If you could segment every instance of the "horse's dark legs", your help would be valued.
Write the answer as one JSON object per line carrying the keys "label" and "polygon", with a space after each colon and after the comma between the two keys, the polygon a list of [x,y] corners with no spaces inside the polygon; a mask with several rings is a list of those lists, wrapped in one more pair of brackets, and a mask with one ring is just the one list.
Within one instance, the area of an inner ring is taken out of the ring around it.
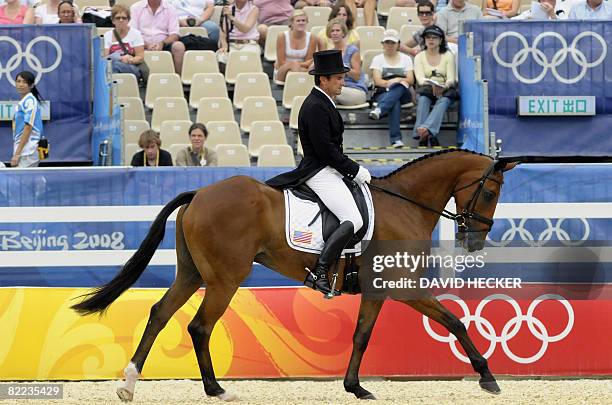
{"label": "horse's dark legs", "polygon": [[368,345],[372,330],[384,301],[382,300],[365,300],[362,295],[356,328],[353,338],[353,348],[348,368],[344,380],[345,391],[353,393],[358,399],[377,399],[371,393],[360,386],[358,374],[363,355]]}
{"label": "horse's dark legs", "polygon": [[195,316],[188,326],[188,330],[191,335],[205,391],[208,396],[215,396],[223,400],[228,401],[235,399],[235,396],[226,392],[218,383],[215,376],[209,349],[209,343],[212,331],[216,323],[225,311],[237,289],[238,285],[234,286],[222,285],[215,285],[211,286],[207,286],[204,299]]}
{"label": "horse's dark legs", "polygon": [[417,310],[431,319],[439,323],[455,336],[465,351],[475,371],[479,373],[481,377],[479,383],[482,389],[493,394],[499,394],[501,391],[494,377],[488,367],[487,361],[479,352],[468,335],[465,327],[461,321],[451,312],[446,308],[434,297],[431,296],[425,299],[401,301]]}

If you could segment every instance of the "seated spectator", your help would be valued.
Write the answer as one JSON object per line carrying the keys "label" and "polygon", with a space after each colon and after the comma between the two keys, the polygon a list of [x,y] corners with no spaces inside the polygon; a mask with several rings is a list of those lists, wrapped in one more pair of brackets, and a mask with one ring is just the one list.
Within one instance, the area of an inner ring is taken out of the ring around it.
{"label": "seated spectator", "polygon": [[520,0],[488,0],[482,3],[482,8],[483,16],[487,18],[510,18],[515,17],[518,13],[520,5]]}
{"label": "seated spectator", "polygon": [[389,133],[391,146],[400,147],[404,146],[401,135],[400,129],[401,105],[410,102],[412,98],[409,87],[414,84],[414,76],[412,59],[407,55],[399,52],[399,35],[396,30],[390,29],[385,31],[382,41],[385,52],[374,57],[370,66],[373,72],[372,76],[376,87],[374,98],[378,103],[377,107],[370,112],[369,117],[376,120],[385,115],[389,114]]}
{"label": "seated spectator", "polygon": [[344,0],[351,11],[351,12],[355,19],[357,18],[357,8],[364,8],[364,17],[366,26],[375,26],[375,19],[377,0]]}
{"label": "seated spectator", "polygon": [[275,63],[276,74],[275,75],[276,80],[284,81],[287,73],[291,71],[296,72],[306,72],[312,63],[313,57],[316,47],[316,41],[311,37],[311,33],[305,30],[309,19],[303,10],[295,10],[289,20],[289,24],[290,30],[284,32],[277,37],[277,59]]}
{"label": "seated spectator", "polygon": [[454,43],[458,43],[459,22],[469,20],[478,19],[482,18],[482,12],[480,8],[463,0],[450,0],[448,5],[437,13],[436,25],[441,28],[445,35],[445,41]]}
{"label": "seated spectator", "polygon": [[[359,38],[358,34],[354,29],[354,16],[349,8],[341,0],[333,6],[329,17],[328,22],[335,19],[341,20],[346,26],[348,30],[347,39],[347,44],[359,47]],[[326,50],[334,48],[334,44],[328,37],[325,30],[321,30],[317,36],[318,46],[318,50]]]}
{"label": "seated spectator", "polygon": [[[136,29],[129,26],[130,16],[130,10],[124,5],[119,3],[114,5],[111,10],[111,19],[115,28],[104,33],[104,54],[110,58],[112,62],[112,73],[131,73],[135,75],[138,80],[144,80],[138,65],[144,62],[144,42],[140,32]],[[121,44],[118,39],[117,34],[121,40]]]}
{"label": "seated spectator", "polygon": [[143,150],[135,153],[131,161],[131,166],[173,166],[171,154],[161,148],[161,140],[158,133],[152,130],[147,130],[140,135],[138,144]]}
{"label": "seated spectator", "polygon": [[220,30],[218,23],[211,20],[211,18],[214,12],[214,0],[169,0],[172,5],[179,20],[180,27],[201,26],[207,30],[209,38],[216,43],[218,43]]}
{"label": "seated spectator", "polygon": [[19,0],[5,0],[5,4],[0,5],[0,25],[9,25],[32,24],[34,23],[34,13],[32,8],[27,5],[22,5]]}
{"label": "seated spectator", "polygon": [[348,31],[347,27],[341,19],[334,19],[329,22],[326,28],[327,37],[334,43],[334,49],[341,50],[344,65],[351,70],[345,74],[345,82],[341,94],[337,96],[335,100],[337,104],[348,106],[362,104],[366,102],[367,90],[364,73],[361,70],[361,60],[358,48],[353,45],[348,44],[346,38]]}
{"label": "seated spectator", "polygon": [[[424,30],[423,35],[425,42],[425,50],[415,56],[414,66],[418,98],[416,122],[414,128],[414,137],[420,139],[419,146],[427,146],[428,142],[432,146],[439,146],[438,135],[444,115],[449,106],[459,96],[456,90],[455,61],[454,56],[448,51],[444,33],[438,26],[434,25]],[[429,111],[432,104],[434,108]]]}
{"label": "seated spectator", "polygon": [[612,20],[612,5],[606,1],[600,0],[585,0],[573,5],[569,14],[568,19],[589,20]]}
{"label": "seated spectator", "polygon": [[253,4],[259,9],[258,25],[257,27],[259,34],[259,41],[260,45],[265,45],[267,34],[268,26],[273,25],[289,25],[289,19],[294,9],[291,5],[290,0],[253,0]]}
{"label": "seated spectator", "polygon": [[180,74],[181,72],[185,48],[184,44],[179,41],[179,26],[177,17],[173,7],[165,0],[140,0],[132,5],[130,9],[132,18],[131,26],[141,32],[144,43],[145,50],[152,51],[170,51],[172,54],[176,73]]}
{"label": "seated spectator", "polygon": [[417,11],[418,17],[423,27],[413,33],[406,43],[400,46],[400,51],[401,51],[414,57],[418,53],[423,50],[425,44],[422,35],[423,30],[428,27],[433,25],[435,20],[435,6],[431,1],[427,0],[423,0],[417,4]]}
{"label": "seated spectator", "polygon": [[231,6],[224,6],[222,13],[221,26],[220,47],[218,52],[220,56],[220,61],[224,63],[225,57],[223,54],[234,50],[251,51],[260,54],[262,50],[258,44],[259,33],[257,30],[257,22],[259,14],[259,9],[253,4],[251,0],[235,0],[235,4]]}
{"label": "seated spectator", "polygon": [[[56,24],[60,22],[59,11],[60,5],[63,3],[69,3],[75,15],[75,22],[80,22],[80,18],[78,10],[73,2],[68,0],[47,0],[49,1],[43,4],[39,4],[35,9],[35,24]],[[68,10],[67,6],[64,6],[65,10]]]}
{"label": "seated spectator", "polygon": [[64,24],[81,23],[78,13],[75,8],[74,4],[68,0],[64,0],[59,3],[57,11],[58,23]]}
{"label": "seated spectator", "polygon": [[531,8],[516,16],[511,19],[516,20],[554,20],[558,19],[556,11],[556,0],[539,0],[538,4],[538,8],[534,8],[535,6],[533,3]]}
{"label": "seated spectator", "polygon": [[208,135],[208,132],[204,124],[200,123],[193,123],[189,130],[189,137],[191,145],[179,151],[175,161],[177,166],[196,166],[200,167],[207,166],[217,166],[217,156],[214,150],[206,148],[204,145]]}

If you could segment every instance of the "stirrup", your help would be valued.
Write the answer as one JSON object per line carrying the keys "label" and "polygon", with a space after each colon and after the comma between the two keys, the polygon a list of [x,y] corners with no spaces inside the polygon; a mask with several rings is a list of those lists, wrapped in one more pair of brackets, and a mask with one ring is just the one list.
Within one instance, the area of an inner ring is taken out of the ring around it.
{"label": "stirrup", "polygon": [[[340,291],[334,290],[332,294],[332,289],[329,284],[325,276],[321,276],[314,273],[308,268],[305,268],[307,275],[303,284],[308,287],[312,289],[323,293],[325,298],[328,299],[341,295]],[[335,286],[335,278],[334,280],[334,288]]]}

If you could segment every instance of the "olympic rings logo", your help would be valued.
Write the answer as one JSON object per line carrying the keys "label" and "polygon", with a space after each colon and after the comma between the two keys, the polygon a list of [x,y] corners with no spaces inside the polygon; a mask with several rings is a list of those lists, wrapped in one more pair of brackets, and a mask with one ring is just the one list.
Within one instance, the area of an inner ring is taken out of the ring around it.
{"label": "olympic rings logo", "polygon": [[[527,84],[534,84],[540,82],[546,75],[549,69],[558,81],[565,84],[574,84],[581,80],[585,75],[588,69],[600,65],[605,59],[607,55],[607,46],[606,42],[600,34],[592,31],[588,31],[582,32],[574,37],[569,47],[565,38],[560,34],[556,32],[544,32],[537,35],[533,41],[533,45],[529,46],[527,39],[520,33],[513,31],[508,31],[497,36],[492,45],[492,52],[493,56],[499,65],[511,69],[515,77],[521,82]],[[577,48],[578,42],[586,37],[591,37],[599,42],[602,48],[601,55],[596,60],[589,62],[584,53]],[[498,50],[501,42],[508,37],[513,37],[519,40],[523,48],[514,54],[510,62],[506,61],[500,57]],[[540,74],[532,78],[523,77],[518,69],[527,59],[529,55],[532,55],[534,61],[543,68]],[[550,37],[558,39],[562,46],[553,56],[550,62],[545,53],[538,48],[539,43],[546,37]],[[580,73],[576,76],[571,78],[566,78],[560,75],[557,68],[563,64],[567,58],[568,53],[575,63],[581,67]]]}
{"label": "olympic rings logo", "polygon": [[[5,36],[0,36],[0,42],[7,42],[15,48],[16,53],[6,60],[6,65],[3,66],[4,58],[0,62],[0,80],[5,73],[8,81],[13,85],[16,85],[12,74],[21,64],[24,58],[30,69],[36,73],[35,79],[35,83],[38,83],[44,73],[48,73],[54,70],[60,65],[62,58],[62,51],[60,46],[56,40],[48,36],[39,36],[31,40],[23,51],[20,43],[11,37]],[[49,67],[43,67],[40,59],[32,53],[33,46],[40,42],[46,42],[56,49],[56,55],[55,60]]]}
{"label": "olympic rings logo", "polygon": [[552,239],[553,235],[565,246],[579,246],[583,244],[587,241],[590,235],[590,226],[588,221],[584,218],[577,218],[582,223],[583,227],[582,235],[578,238],[573,238],[569,231],[562,228],[567,218],[559,218],[554,225],[552,220],[548,218],[541,219],[546,224],[546,228],[539,233],[536,238],[533,232],[524,227],[531,218],[522,218],[517,225],[514,218],[505,218],[510,224],[510,228],[504,231],[499,241],[493,241],[487,234],[487,242],[491,245],[497,247],[503,247],[507,246],[515,239],[517,235],[530,247],[541,247],[545,245]]}
{"label": "olympic rings logo", "polygon": [[[470,322],[474,322],[479,333],[490,342],[488,349],[483,355],[487,360],[495,350],[497,343],[500,343],[505,354],[512,360],[521,364],[529,364],[535,362],[543,357],[550,343],[558,342],[566,337],[572,329],[574,324],[574,314],[572,306],[564,297],[556,294],[545,294],[538,297],[528,307],[527,313],[523,315],[520,307],[514,299],[504,294],[494,294],[487,297],[478,304],[475,314],[471,315],[467,304],[458,297],[452,294],[444,294],[437,297],[440,301],[447,300],[453,300],[458,303],[464,314],[460,320],[468,330],[470,326]],[[555,300],[562,304],[568,315],[567,325],[558,335],[550,336],[543,322],[533,315],[537,305],[546,300]],[[481,315],[486,305],[495,300],[499,300],[510,303],[516,315],[506,322],[498,336],[491,322]],[[529,357],[521,357],[515,354],[508,346],[508,342],[518,334],[524,321],[527,325],[528,329],[534,337],[541,341],[540,349],[533,355]],[[442,336],[432,330],[428,317],[423,316],[423,325],[428,334],[434,339],[440,342],[449,343],[451,351],[458,359],[465,363],[470,363],[469,358],[459,351],[456,344],[457,339],[454,335]]]}

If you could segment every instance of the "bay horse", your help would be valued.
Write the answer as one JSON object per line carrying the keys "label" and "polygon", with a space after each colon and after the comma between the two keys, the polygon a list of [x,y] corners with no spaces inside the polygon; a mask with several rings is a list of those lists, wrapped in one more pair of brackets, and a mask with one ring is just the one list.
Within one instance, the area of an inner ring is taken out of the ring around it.
{"label": "bay horse", "polygon": [[[180,207],[176,220],[176,244],[177,262],[176,279],[159,302],[152,306],[149,319],[137,349],[125,371],[126,383],[116,391],[122,400],[132,400],[136,382],[155,339],[174,313],[205,283],[205,296],[195,316],[188,326],[206,394],[227,401],[235,399],[235,395],[225,391],[216,380],[209,348],[209,340],[215,324],[224,313],[236,291],[249,274],[254,261],[302,283],[306,275],[305,268],[314,265],[317,256],[290,249],[285,238],[285,213],[283,193],[247,176],[235,176],[201,189],[180,194],[163,208],[154,221],[140,247],[111,281],[87,294],[82,302],[71,307],[82,315],[104,312],[112,302],[133,285],[146,268],[164,235],[166,221],[172,212]],[[455,198],[457,214],[451,216],[459,225],[458,239],[471,251],[483,248],[503,183],[503,172],[511,169],[515,164],[493,160],[491,157],[463,150],[442,150],[417,159],[383,177],[371,179],[375,216],[373,240],[429,241],[440,215],[450,216],[442,211],[451,197]],[[486,362],[469,337],[465,325],[426,290],[419,298],[415,300],[400,300],[443,326],[457,338],[469,358],[473,368],[480,376],[479,385],[493,395],[501,392]],[[372,331],[385,299],[366,298],[362,294],[349,365],[344,380],[345,390],[362,399],[375,399],[374,395],[360,385],[358,371]]]}

